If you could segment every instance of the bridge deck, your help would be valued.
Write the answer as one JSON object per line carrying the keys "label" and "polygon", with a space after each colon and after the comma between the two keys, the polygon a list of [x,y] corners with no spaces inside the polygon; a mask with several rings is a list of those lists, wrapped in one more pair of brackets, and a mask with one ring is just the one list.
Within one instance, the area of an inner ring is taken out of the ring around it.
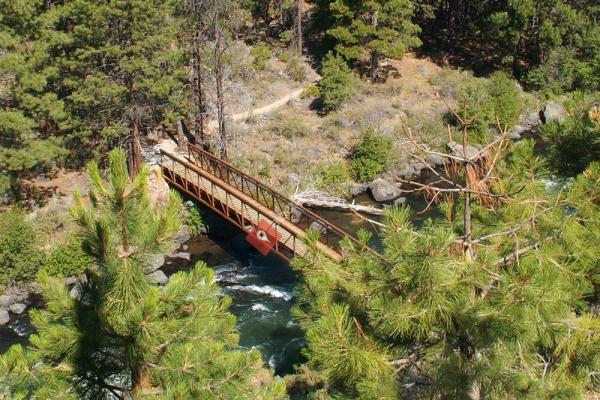
{"label": "bridge deck", "polygon": [[335,261],[340,260],[342,256],[341,240],[346,238],[355,244],[359,244],[352,236],[271,188],[209,153],[194,145],[188,145],[188,160],[161,150],[160,166],[165,180],[174,187],[182,191],[219,214],[247,233],[261,221],[266,222],[276,230],[280,237],[273,250],[277,254],[287,260],[297,256],[304,257],[309,251],[303,239],[308,228],[318,229],[322,233],[316,245],[317,249]]}

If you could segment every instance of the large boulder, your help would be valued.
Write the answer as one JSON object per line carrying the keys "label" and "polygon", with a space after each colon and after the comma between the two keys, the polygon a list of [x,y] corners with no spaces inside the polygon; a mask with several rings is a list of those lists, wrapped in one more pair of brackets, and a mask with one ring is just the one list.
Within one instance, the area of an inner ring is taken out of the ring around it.
{"label": "large boulder", "polygon": [[162,267],[165,263],[165,256],[161,254],[157,254],[149,257],[144,264],[144,271],[147,273],[151,273],[157,270]]}
{"label": "large boulder", "polygon": [[393,200],[399,197],[402,193],[399,188],[398,188],[391,183],[381,178],[378,178],[372,182],[370,186],[372,197],[378,202],[385,202]]}
{"label": "large boulder", "polygon": [[562,124],[568,115],[566,109],[561,105],[555,102],[549,102],[544,108],[540,116],[543,123],[546,124],[552,122],[557,122],[560,124]]}
{"label": "large boulder", "polygon": [[0,309],[0,326],[3,326],[9,323],[10,321],[10,317],[8,311],[5,309]]}
{"label": "large boulder", "polygon": [[0,307],[8,307],[14,303],[15,303],[16,300],[14,295],[5,294],[0,296]]}
{"label": "large boulder", "polygon": [[190,240],[191,236],[189,232],[189,228],[185,225],[183,225],[179,232],[174,236],[173,240],[176,244],[181,245],[185,243]]}
{"label": "large boulder", "polygon": [[17,314],[17,315],[21,314],[25,311],[27,307],[25,304],[21,303],[16,303],[12,305],[11,305],[9,309],[13,314]]}
{"label": "large boulder", "polygon": [[168,278],[164,272],[160,270],[158,270],[146,276],[150,279],[150,280],[160,285],[164,285],[168,282]]}

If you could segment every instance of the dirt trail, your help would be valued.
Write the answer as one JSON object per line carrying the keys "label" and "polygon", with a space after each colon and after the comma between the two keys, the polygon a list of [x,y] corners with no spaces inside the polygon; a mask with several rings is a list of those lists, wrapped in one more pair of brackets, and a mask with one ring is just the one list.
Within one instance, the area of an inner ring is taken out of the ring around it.
{"label": "dirt trail", "polygon": [[[286,105],[290,101],[299,97],[304,90],[304,88],[300,88],[292,91],[269,104],[243,112],[237,113],[232,115],[230,119],[234,121],[243,120],[248,118],[252,116],[258,116],[270,113],[271,112]],[[211,120],[207,125],[209,129],[217,129],[217,120]]]}

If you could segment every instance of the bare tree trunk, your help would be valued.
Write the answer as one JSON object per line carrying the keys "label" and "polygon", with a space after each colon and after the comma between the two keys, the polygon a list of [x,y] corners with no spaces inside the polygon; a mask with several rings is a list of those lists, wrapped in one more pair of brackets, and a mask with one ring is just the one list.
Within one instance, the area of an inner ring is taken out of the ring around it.
{"label": "bare tree trunk", "polygon": [[198,4],[194,10],[196,14],[196,25],[193,42],[193,53],[194,95],[196,103],[195,111],[194,115],[195,133],[194,135],[195,143],[201,145],[205,150],[208,146],[208,142],[204,128],[205,126],[206,102],[204,88],[203,86],[204,80],[202,69],[201,47],[202,43],[202,26],[200,20],[202,18],[200,14],[201,10]]}
{"label": "bare tree trunk", "polygon": [[219,11],[215,15],[214,27],[215,29],[215,74],[217,97],[218,125],[219,138],[218,155],[221,158],[227,160],[227,142],[225,122],[225,104],[223,84],[223,54],[225,50],[223,40],[223,33],[220,21]]}
{"label": "bare tree trunk", "polygon": [[137,176],[140,168],[141,162],[141,145],[139,129],[139,119],[135,116],[132,122],[132,139],[130,143],[129,171],[130,176],[133,177]]}
{"label": "bare tree trunk", "polygon": [[[464,238],[466,245],[469,259],[473,259],[475,256],[472,235],[472,223],[471,190],[469,173],[470,163],[464,163],[465,179],[464,204]],[[463,121],[463,158],[467,160],[468,127]],[[466,118],[466,111],[465,113],[465,120]]]}
{"label": "bare tree trunk", "polygon": [[178,119],[177,122],[177,141],[178,146],[183,146],[185,142],[185,135],[184,130],[183,123],[181,119]]}
{"label": "bare tree trunk", "polygon": [[302,9],[302,4],[301,0],[295,0],[295,16],[294,21],[295,43],[295,49],[298,55],[301,56],[303,51],[303,43],[302,22],[302,18],[303,14]]}
{"label": "bare tree trunk", "polygon": [[[379,69],[379,64],[380,56],[378,52],[374,50],[371,50],[371,80],[374,81],[376,80],[378,75]],[[377,29],[378,23],[378,12],[374,12],[373,16],[372,17],[372,24],[375,29]]]}

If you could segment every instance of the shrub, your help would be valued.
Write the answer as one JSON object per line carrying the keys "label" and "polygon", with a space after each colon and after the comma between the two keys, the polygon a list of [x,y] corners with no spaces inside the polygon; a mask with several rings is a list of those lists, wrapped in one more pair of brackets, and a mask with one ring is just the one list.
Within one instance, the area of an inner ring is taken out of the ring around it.
{"label": "shrub", "polygon": [[317,171],[318,175],[316,182],[316,186],[329,192],[332,194],[344,197],[347,193],[347,184],[351,179],[348,169],[347,164],[343,162],[333,162],[331,163],[320,166]]}
{"label": "shrub", "polygon": [[42,268],[45,271],[51,276],[62,277],[76,276],[81,274],[94,262],[94,258],[88,255],[84,250],[82,246],[81,240],[75,237],[71,237],[64,242],[53,249]]}
{"label": "shrub", "polygon": [[260,70],[264,70],[268,64],[268,62],[272,56],[272,52],[267,44],[262,42],[257,45],[250,51],[250,55],[254,57],[254,59],[252,63],[256,68]]}
{"label": "shrub", "polygon": [[196,205],[187,209],[186,213],[184,217],[183,224],[187,225],[189,229],[190,234],[194,235],[198,235],[204,231],[204,225],[200,211]]}
{"label": "shrub", "polygon": [[356,80],[350,69],[341,57],[328,53],[323,62],[322,74],[322,78],[319,84],[319,88],[323,105],[323,109],[326,113],[337,109],[351,98],[356,89]]}
{"label": "shrub", "polygon": [[309,98],[318,97],[320,96],[320,92],[319,88],[315,85],[308,85],[302,92],[300,96],[303,99]]}
{"label": "shrub", "polygon": [[286,51],[281,51],[278,56],[278,60],[282,62],[287,63],[293,58],[293,56],[290,52]]}
{"label": "shrub", "polygon": [[294,80],[298,82],[302,82],[306,77],[307,70],[305,66],[296,58],[292,58],[288,64],[286,68],[286,73]]}
{"label": "shrub", "polygon": [[350,162],[350,166],[355,179],[361,182],[367,182],[371,181],[379,174],[387,169],[391,164],[393,152],[393,144],[391,139],[384,137],[375,135],[372,130],[368,130],[362,135],[361,142],[354,150],[351,156]]}
{"label": "shrub", "polygon": [[501,126],[510,128],[516,125],[524,106],[524,100],[522,94],[515,81],[509,77],[506,73],[498,72],[492,75],[487,85],[487,90],[491,100],[491,107],[495,116],[497,116]]}
{"label": "shrub", "polygon": [[0,214],[0,282],[4,283],[16,281],[25,281],[34,278],[43,261],[43,254],[39,244],[37,233],[32,223],[26,220],[24,211],[19,208],[13,208]]}
{"label": "shrub", "polygon": [[549,143],[548,156],[550,164],[557,174],[563,176],[574,176],[585,170],[592,161],[600,161],[600,107],[591,105],[590,101],[584,98],[580,98],[566,105],[570,113],[562,124],[555,122],[540,126],[541,133]]}
{"label": "shrub", "polygon": [[274,122],[272,129],[273,133],[280,135],[289,139],[291,138],[298,137],[306,136],[311,129],[305,121],[304,117],[300,115],[293,114],[289,115],[280,115]]}
{"label": "shrub", "polygon": [[295,36],[293,31],[291,30],[287,30],[280,33],[279,38],[281,42],[287,45],[287,44],[291,43]]}

